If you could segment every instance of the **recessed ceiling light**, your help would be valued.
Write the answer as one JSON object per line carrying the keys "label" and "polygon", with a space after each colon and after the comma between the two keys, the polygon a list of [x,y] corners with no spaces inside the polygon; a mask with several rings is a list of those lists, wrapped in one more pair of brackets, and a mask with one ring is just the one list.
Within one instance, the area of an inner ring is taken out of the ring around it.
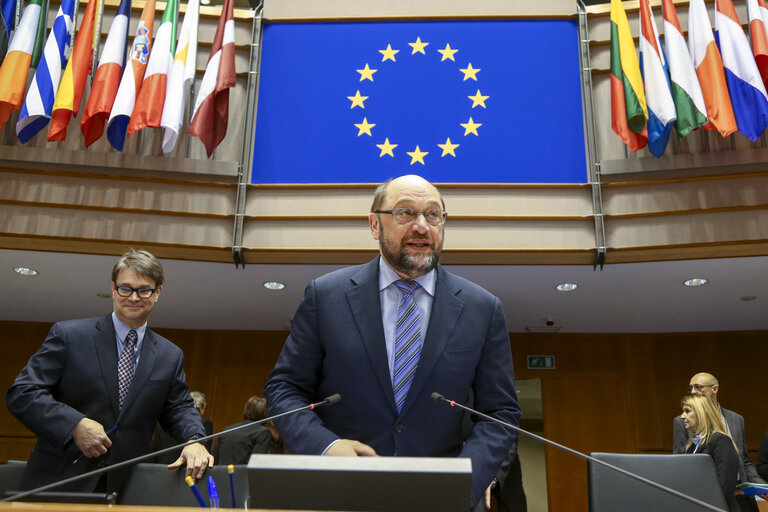
{"label": "recessed ceiling light", "polygon": [[285,284],[275,281],[268,281],[263,283],[264,287],[270,290],[282,290],[285,288]]}
{"label": "recessed ceiling light", "polygon": [[752,295],[741,296],[740,300],[747,302],[756,300],[758,296]]}
{"label": "recessed ceiling light", "polygon": [[39,275],[37,271],[31,268],[25,267],[16,267],[12,270],[18,274],[24,276],[34,276]]}
{"label": "recessed ceiling light", "polygon": [[574,291],[578,288],[578,284],[574,283],[561,283],[556,286],[556,290],[564,292]]}
{"label": "recessed ceiling light", "polygon": [[702,286],[708,283],[708,279],[706,278],[692,278],[683,282],[684,285],[690,287]]}
{"label": "recessed ceiling light", "polygon": [[99,298],[103,299],[107,299],[112,297],[112,295],[111,293],[101,292],[97,292],[96,295]]}

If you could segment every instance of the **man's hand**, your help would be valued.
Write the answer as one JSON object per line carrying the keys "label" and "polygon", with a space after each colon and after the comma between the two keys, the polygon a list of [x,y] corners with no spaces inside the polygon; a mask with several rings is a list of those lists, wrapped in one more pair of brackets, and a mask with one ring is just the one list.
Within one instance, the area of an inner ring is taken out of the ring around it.
{"label": "man's hand", "polygon": [[485,506],[486,510],[491,510],[491,495],[492,489],[493,489],[497,482],[496,478],[494,478],[490,485],[488,487],[485,491],[484,498]]}
{"label": "man's hand", "polygon": [[345,439],[341,439],[330,447],[326,452],[325,455],[330,456],[376,456],[375,450],[371,447],[358,441]]}
{"label": "man's hand", "polygon": [[203,475],[207,467],[214,466],[214,460],[213,456],[209,454],[204,445],[200,443],[195,443],[186,446],[177,460],[166,467],[169,469],[176,469],[186,462],[186,476],[192,476],[196,479],[200,479]]}
{"label": "man's hand", "polygon": [[84,416],[78,423],[72,431],[72,437],[76,445],[87,458],[98,457],[106,453],[112,443],[101,424]]}

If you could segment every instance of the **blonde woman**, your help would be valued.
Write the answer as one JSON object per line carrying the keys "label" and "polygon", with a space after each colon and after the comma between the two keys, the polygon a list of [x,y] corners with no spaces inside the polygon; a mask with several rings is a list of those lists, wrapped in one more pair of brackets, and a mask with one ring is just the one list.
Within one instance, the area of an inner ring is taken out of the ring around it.
{"label": "blonde woman", "polygon": [[725,432],[725,428],[719,412],[713,400],[705,395],[688,395],[681,400],[682,410],[681,418],[691,437],[686,446],[686,453],[702,453],[710,455],[714,462],[721,488],[724,494],[730,512],[757,512],[757,507],[753,497],[748,498],[742,495],[735,496],[734,491],[738,482],[739,456],[732,440]]}

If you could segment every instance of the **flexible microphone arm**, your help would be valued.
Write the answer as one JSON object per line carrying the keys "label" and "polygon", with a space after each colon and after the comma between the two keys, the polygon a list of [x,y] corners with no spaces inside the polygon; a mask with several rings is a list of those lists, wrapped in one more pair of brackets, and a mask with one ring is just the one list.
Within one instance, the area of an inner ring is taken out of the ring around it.
{"label": "flexible microphone arm", "polygon": [[499,419],[483,413],[452,400],[446,399],[441,393],[433,392],[431,395],[432,400],[439,402],[446,402],[452,407],[457,406],[467,411],[503,425],[527,436],[591,462],[598,464],[647,484],[705,508],[714,512],[728,512],[724,510],[700,500],[626,470],[545,438]]}
{"label": "flexible microphone arm", "polygon": [[232,428],[173,446],[152,452],[107,466],[56,482],[51,483],[31,490],[21,492],[12,496],[0,499],[0,503],[14,501],[66,484],[128,466],[147,460],[156,456],[174,451],[196,443],[204,443],[209,440],[225,436],[234,432],[250,428],[260,424],[266,423],[275,419],[308,409],[312,410],[323,405],[333,405],[341,400],[341,395],[337,393],[329,396],[319,402],[313,403],[259,420]]}

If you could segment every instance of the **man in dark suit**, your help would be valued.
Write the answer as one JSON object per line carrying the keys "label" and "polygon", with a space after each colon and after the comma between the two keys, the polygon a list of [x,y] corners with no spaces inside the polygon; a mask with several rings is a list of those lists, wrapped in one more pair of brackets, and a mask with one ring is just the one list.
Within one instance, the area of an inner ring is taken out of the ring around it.
{"label": "man in dark suit", "polygon": [[265,387],[270,414],[278,414],[339,392],[343,399],[332,407],[293,414],[275,421],[288,451],[304,454],[349,455],[456,456],[471,458],[473,472],[472,505],[479,503],[484,493],[490,501],[489,485],[517,434],[494,422],[477,417],[467,441],[462,436],[462,411],[430,399],[431,392],[439,392],[447,398],[465,404],[472,389],[477,410],[517,426],[520,414],[513,383],[513,367],[508,334],[501,302],[484,289],[445,270],[437,263],[442,249],[445,206],[439,191],[426,180],[412,174],[387,182],[377,189],[369,218],[372,237],[379,242],[380,256],[369,263],[332,272],[311,282],[294,317],[290,334]]}
{"label": "man in dark suit", "polygon": [[[251,454],[282,453],[279,437],[274,426],[270,422],[265,425],[254,425],[250,427],[244,427],[230,434],[218,438],[213,450],[213,455],[218,464],[225,465],[232,464],[236,465],[247,464]],[[242,421],[225,428],[227,430],[245,425],[252,424],[257,421],[265,419],[268,415],[265,397],[251,396],[245,404]]]}
{"label": "man in dark suit", "polygon": [[[58,322],[51,329],[41,348],[32,356],[6,394],[7,408],[39,438],[28,462],[22,484],[23,489],[30,489],[84,473],[147,453],[154,428],[158,421],[180,439],[191,440],[205,436],[203,425],[190,397],[183,368],[183,353],[179,348],[147,328],[147,319],[162,291],[163,271],[158,260],[148,252],[131,250],[119,259],[112,271],[113,313],[104,317]],[[56,490],[121,492],[130,469],[124,468],[77,481]],[[213,459],[200,443],[186,446],[180,457],[168,469],[176,468],[186,463],[186,474],[200,478]]]}
{"label": "man in dark suit", "polygon": [[[730,436],[738,450],[741,459],[739,474],[740,482],[766,483],[759,475],[749,455],[746,441],[744,417],[719,405],[717,398],[719,390],[719,381],[711,374],[703,372],[693,376],[689,383],[688,392],[692,394],[705,395],[712,399],[719,409],[726,428],[726,434]],[[685,448],[690,434],[685,428],[681,416],[676,416],[673,421],[673,453],[686,453]]]}

